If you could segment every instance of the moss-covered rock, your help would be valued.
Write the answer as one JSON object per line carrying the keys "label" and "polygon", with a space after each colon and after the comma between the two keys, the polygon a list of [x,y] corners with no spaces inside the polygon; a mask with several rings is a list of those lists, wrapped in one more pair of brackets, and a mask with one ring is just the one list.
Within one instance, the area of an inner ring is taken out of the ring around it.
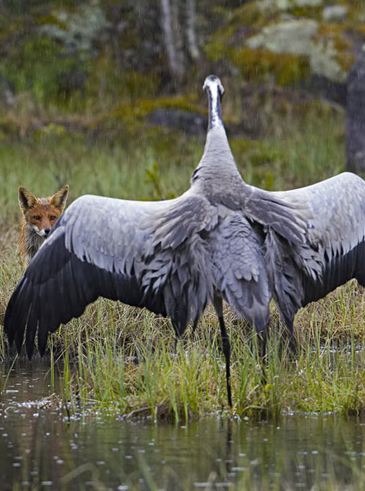
{"label": "moss-covered rock", "polygon": [[313,11],[318,11],[318,8],[322,7],[323,3],[323,0],[259,0],[258,6],[262,12],[273,11],[280,11],[285,12],[290,11],[294,11],[298,13],[299,11],[308,13],[313,13]]}
{"label": "moss-covered rock", "polygon": [[320,37],[319,23],[311,19],[291,19],[279,23],[275,23],[266,27],[258,34],[247,39],[246,46],[255,50],[260,49],[264,49],[278,55],[285,55],[290,54],[294,56],[306,57],[313,74],[320,75],[334,81],[344,81],[346,77],[346,73],[339,63],[336,58],[338,51],[333,38],[325,35]]}
{"label": "moss-covered rock", "polygon": [[58,97],[60,90],[60,81],[70,72],[77,69],[79,65],[77,59],[72,56],[65,57],[59,44],[53,40],[35,33],[34,35],[28,37],[21,43],[14,45],[9,56],[0,62],[0,74],[7,78],[14,87],[17,92],[22,92],[31,91],[37,101],[42,103],[46,101]]}
{"label": "moss-covered rock", "polygon": [[304,55],[292,53],[276,53],[266,48],[251,49],[248,47],[244,47],[232,50],[229,56],[230,60],[238,67],[246,80],[251,81],[264,81],[271,77],[278,85],[285,86],[293,84],[302,80],[306,79],[309,72],[309,63]]}
{"label": "moss-covered rock", "polygon": [[38,19],[40,33],[44,34],[48,37],[59,41],[68,51],[81,53],[88,57],[92,56],[95,43],[103,34],[109,25],[104,12],[98,3],[85,3],[80,6],[78,10],[74,11],[65,10],[60,8],[54,11],[49,15]]}
{"label": "moss-covered rock", "polygon": [[236,9],[229,17],[226,22],[211,38],[206,48],[207,57],[215,61],[229,60],[233,66],[239,68],[246,80],[253,81],[273,80],[279,85],[290,85],[299,83],[311,77],[322,77],[334,83],[344,83],[350,68],[354,61],[356,48],[361,41],[365,41],[365,29],[362,20],[365,15],[365,6],[364,2],[336,1],[330,3],[324,0],[256,0],[248,3]]}
{"label": "moss-covered rock", "polygon": [[178,97],[140,98],[127,103],[126,99],[111,110],[103,113],[98,119],[98,125],[114,125],[119,124],[123,126],[125,130],[132,134],[141,130],[145,124],[157,110],[169,110],[199,115],[204,114],[205,116],[205,111],[190,97],[179,96]]}

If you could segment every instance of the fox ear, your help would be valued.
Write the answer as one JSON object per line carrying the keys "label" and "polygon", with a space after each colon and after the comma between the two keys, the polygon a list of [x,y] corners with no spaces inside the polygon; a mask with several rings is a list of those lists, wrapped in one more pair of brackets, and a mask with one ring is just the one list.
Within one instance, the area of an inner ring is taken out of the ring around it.
{"label": "fox ear", "polygon": [[18,188],[18,199],[20,208],[24,211],[34,206],[37,200],[37,198],[29,191],[25,188],[21,186],[21,187]]}
{"label": "fox ear", "polygon": [[69,190],[69,185],[65,185],[51,197],[51,204],[58,209],[63,210],[66,204],[67,199]]}

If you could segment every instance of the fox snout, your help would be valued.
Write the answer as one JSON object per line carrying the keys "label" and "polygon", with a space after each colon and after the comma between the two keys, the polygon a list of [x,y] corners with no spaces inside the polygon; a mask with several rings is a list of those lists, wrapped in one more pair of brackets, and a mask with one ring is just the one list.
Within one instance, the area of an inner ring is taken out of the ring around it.
{"label": "fox snout", "polygon": [[34,225],[32,227],[35,233],[36,232],[40,237],[44,238],[47,238],[48,234],[49,235],[51,228],[50,226],[46,228],[39,228],[38,226]]}

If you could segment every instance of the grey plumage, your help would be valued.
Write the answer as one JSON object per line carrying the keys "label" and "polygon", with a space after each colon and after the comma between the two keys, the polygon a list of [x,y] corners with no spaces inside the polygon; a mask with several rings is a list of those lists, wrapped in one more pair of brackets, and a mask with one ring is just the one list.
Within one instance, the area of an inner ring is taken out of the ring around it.
{"label": "grey plumage", "polygon": [[300,208],[302,213],[304,207],[307,211],[307,227],[304,244],[290,248],[282,241],[275,241],[274,245],[270,243],[270,236],[266,241],[266,255],[269,270],[273,272],[273,292],[290,332],[292,333],[294,317],[298,309],[313,301],[318,300],[352,278],[356,278],[361,285],[365,286],[365,181],[354,174],[347,172],[307,187],[283,192],[273,193],[280,199]]}
{"label": "grey plumage", "polygon": [[265,253],[265,237],[269,232],[271,242],[298,248],[302,246],[306,230],[307,209],[303,210],[289,199],[255,188],[244,183],[238,171],[227,140],[221,117],[220,100],[224,89],[216,76],[209,76],[204,85],[209,101],[209,129],[203,156],[193,176],[190,189],[177,199],[157,202],[135,202],[95,196],[84,196],[78,199],[66,210],[49,237],[31,262],[11,298],[6,311],[4,327],[11,343],[14,339],[19,352],[25,335],[28,356],[32,357],[37,331],[39,351],[44,354],[48,334],[74,317],[80,316],[87,305],[101,296],[136,306],[170,317],[177,336],[184,332],[188,323],[196,324],[206,305],[212,301],[219,319],[226,362],[228,400],[231,405],[230,382],[230,346],[223,319],[222,299],[226,300],[239,315],[249,320],[259,332],[264,332],[268,321],[272,291]]}

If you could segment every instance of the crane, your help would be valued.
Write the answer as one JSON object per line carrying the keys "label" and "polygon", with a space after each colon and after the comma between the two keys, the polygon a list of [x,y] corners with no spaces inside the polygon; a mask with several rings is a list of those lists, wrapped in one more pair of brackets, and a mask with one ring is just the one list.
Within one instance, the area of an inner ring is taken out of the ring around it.
{"label": "crane", "polygon": [[269,304],[273,294],[264,251],[265,234],[268,230],[273,243],[279,241],[299,248],[306,238],[306,212],[269,192],[247,185],[240,176],[227,139],[222,118],[221,99],[225,89],[217,76],[209,75],[202,86],[208,97],[208,128],[203,156],[192,176],[190,188],[179,197],[171,200],[150,202],[131,201],[99,196],[85,195],[75,200],[66,210],[52,230],[48,238],[33,258],[11,297],[6,310],[4,328],[11,344],[14,340],[19,353],[24,339],[28,356],[32,358],[36,334],[39,352],[44,355],[48,334],[83,313],[86,307],[100,296],[149,310],[170,318],[176,335],[181,336],[189,323],[196,325],[208,302],[213,304],[219,321],[225,362],[228,403],[232,406],[230,378],[230,343],[224,320],[222,303],[225,299],[238,314],[248,320],[263,337],[269,318]]}

